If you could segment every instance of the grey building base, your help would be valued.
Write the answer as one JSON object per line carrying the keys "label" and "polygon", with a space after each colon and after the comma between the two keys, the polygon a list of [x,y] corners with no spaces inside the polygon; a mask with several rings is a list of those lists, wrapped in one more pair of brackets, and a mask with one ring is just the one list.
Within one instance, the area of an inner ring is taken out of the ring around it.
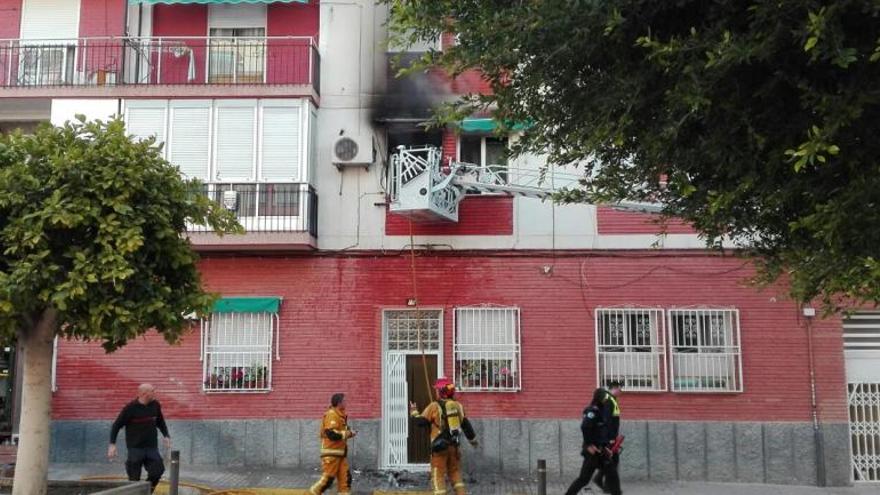
{"label": "grey building base", "polygon": [[[679,480],[811,485],[817,484],[817,450],[811,423],[696,422],[624,421],[622,433],[626,436],[621,462],[621,477],[625,480]],[[181,464],[299,468],[315,468],[318,456],[318,420],[259,420],[170,421],[169,426],[175,449],[181,450]],[[479,450],[464,446],[465,469],[473,474],[484,472],[532,475],[538,459],[545,459],[551,476],[574,478],[581,465],[579,422],[564,420],[530,420],[478,419],[473,421],[481,442]],[[106,455],[110,421],[65,421],[53,421],[51,461],[58,463],[98,462]],[[845,423],[823,423],[822,429],[827,486],[843,486],[851,484],[849,425]],[[350,459],[354,469],[375,469],[379,464],[380,420],[358,420],[353,423],[360,435],[350,444]],[[124,442],[120,434],[120,455],[125,455]]]}

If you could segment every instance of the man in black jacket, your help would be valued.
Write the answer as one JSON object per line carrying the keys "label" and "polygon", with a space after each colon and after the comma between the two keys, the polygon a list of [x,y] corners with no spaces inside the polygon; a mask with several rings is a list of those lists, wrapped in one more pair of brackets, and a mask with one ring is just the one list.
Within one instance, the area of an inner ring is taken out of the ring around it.
{"label": "man in black jacket", "polygon": [[612,495],[620,495],[619,479],[616,471],[616,467],[611,460],[608,448],[609,438],[609,430],[603,414],[603,401],[607,392],[601,388],[597,388],[594,392],[590,405],[584,410],[581,428],[583,439],[582,455],[584,459],[579,476],[570,486],[565,495],[576,495],[589,484],[593,474],[598,469],[603,471],[605,476],[605,487]]}
{"label": "man in black jacket", "polygon": [[117,455],[116,440],[120,429],[125,427],[125,436],[128,455],[126,462],[126,471],[130,481],[140,481],[142,465],[147,470],[147,479],[155,489],[165,469],[158,447],[157,436],[157,429],[164,435],[163,441],[166,449],[170,449],[171,443],[169,432],[162,413],[160,404],[155,398],[155,388],[149,384],[143,384],[139,386],[137,399],[127,404],[122,410],[112,425],[108,453],[108,458],[112,460]]}

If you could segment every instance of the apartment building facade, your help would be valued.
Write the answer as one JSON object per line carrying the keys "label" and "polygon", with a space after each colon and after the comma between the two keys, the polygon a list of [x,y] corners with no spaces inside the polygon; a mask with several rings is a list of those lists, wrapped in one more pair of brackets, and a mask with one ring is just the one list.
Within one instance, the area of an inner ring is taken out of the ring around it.
{"label": "apartment building facade", "polygon": [[[552,474],[571,476],[580,467],[578,417],[593,388],[614,379],[624,382],[624,479],[670,479],[837,485],[880,479],[878,438],[880,315],[860,311],[847,319],[806,317],[781,285],[760,289],[748,284],[752,265],[732,253],[709,252],[687,224],[672,223],[662,229],[649,214],[593,205],[554,205],[540,192],[567,182],[573,170],[550,170],[551,185],[529,182],[543,163],[539,155],[507,160],[504,150],[517,135],[498,136],[490,119],[476,115],[456,128],[426,131],[418,125],[435,102],[489,89],[475,72],[453,79],[434,72],[394,81],[393,59],[409,57],[386,44],[386,8],[371,1],[101,0],[0,0],[0,130],[66,121],[79,114],[102,119],[121,114],[131,135],[161,141],[166,157],[187,177],[202,179],[207,194],[237,214],[247,233],[220,238],[199,225],[188,229],[207,287],[221,296],[210,318],[193,322],[193,330],[176,347],[151,334],[108,356],[97,344],[58,342],[53,411],[53,462],[96,462],[105,450],[110,420],[142,381],[155,383],[184,463],[308,467],[317,463],[317,421],[334,392],[346,392],[357,436],[351,454],[356,469],[420,470],[427,461],[427,438],[408,421],[406,404],[428,400],[426,378],[453,377],[483,442],[480,449],[465,451],[470,472],[533,473],[537,459],[546,459]],[[451,163],[468,162],[493,178],[443,185]],[[411,52],[454,42],[450,35]]]}

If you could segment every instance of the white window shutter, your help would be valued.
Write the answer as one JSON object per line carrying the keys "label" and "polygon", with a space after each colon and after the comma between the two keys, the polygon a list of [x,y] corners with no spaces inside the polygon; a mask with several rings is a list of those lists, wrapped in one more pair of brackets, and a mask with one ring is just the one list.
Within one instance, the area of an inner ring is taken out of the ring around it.
{"label": "white window shutter", "polygon": [[208,6],[208,22],[209,28],[265,28],[267,24],[267,9],[265,4],[258,4],[250,3],[241,5],[231,4],[213,4]]}
{"label": "white window shutter", "polygon": [[125,120],[128,133],[140,139],[145,139],[155,135],[157,144],[164,142],[166,137],[165,127],[166,123],[166,108],[163,106],[131,106],[126,108]]}
{"label": "white window shutter", "polygon": [[216,111],[216,175],[219,180],[254,180],[255,136],[255,106],[217,106]]}
{"label": "white window shutter", "polygon": [[65,39],[76,39],[79,33],[80,0],[23,0],[22,11],[20,38],[29,40],[46,39],[54,40]]}
{"label": "white window shutter", "polygon": [[209,178],[209,157],[210,107],[206,104],[190,106],[171,106],[170,133],[168,149],[169,161],[178,166],[185,177],[205,180]]}
{"label": "white window shutter", "polygon": [[263,111],[262,134],[262,145],[261,178],[267,181],[300,181],[301,147],[301,109],[297,107],[265,107]]}

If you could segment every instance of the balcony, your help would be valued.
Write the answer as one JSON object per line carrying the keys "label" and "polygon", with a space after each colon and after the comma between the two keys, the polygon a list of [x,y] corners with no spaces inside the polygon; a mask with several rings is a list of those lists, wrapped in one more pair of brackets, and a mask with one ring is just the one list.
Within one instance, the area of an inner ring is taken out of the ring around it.
{"label": "balcony", "polygon": [[311,185],[303,183],[213,183],[204,185],[202,193],[234,213],[246,232],[242,235],[227,235],[222,237],[215,234],[211,228],[203,225],[188,225],[187,230],[190,241],[198,251],[232,251],[307,250],[316,248],[318,197]]}
{"label": "balcony", "polygon": [[317,102],[320,86],[320,59],[314,39],[310,37],[282,36],[276,37],[213,37],[165,37],[135,38],[131,37],[83,38],[72,40],[0,40],[0,97],[263,97],[267,96],[310,97]]}

